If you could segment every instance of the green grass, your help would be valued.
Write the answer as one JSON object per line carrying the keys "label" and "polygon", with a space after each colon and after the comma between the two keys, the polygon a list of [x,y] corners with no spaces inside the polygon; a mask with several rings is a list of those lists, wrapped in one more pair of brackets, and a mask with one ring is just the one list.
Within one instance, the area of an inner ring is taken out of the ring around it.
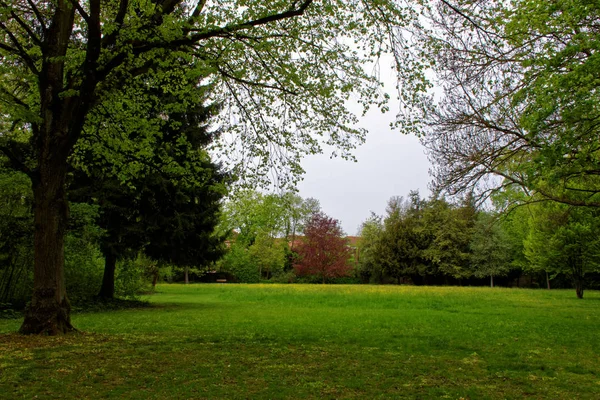
{"label": "green grass", "polygon": [[161,285],[150,300],[156,307],[138,309],[73,315],[74,325],[85,333],[56,337],[26,337],[10,333],[18,328],[20,320],[0,320],[0,398],[79,398],[179,399],[214,398],[243,399],[310,398],[507,399],[600,399],[600,292],[586,292],[586,300],[576,300],[574,291],[391,286],[227,285]]}

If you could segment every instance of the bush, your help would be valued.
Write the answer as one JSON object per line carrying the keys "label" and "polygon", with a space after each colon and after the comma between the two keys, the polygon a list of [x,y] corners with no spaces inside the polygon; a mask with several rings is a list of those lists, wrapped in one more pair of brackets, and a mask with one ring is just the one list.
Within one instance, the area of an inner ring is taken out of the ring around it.
{"label": "bush", "polygon": [[122,298],[136,300],[140,294],[147,293],[152,291],[152,285],[147,276],[147,257],[139,256],[135,259],[124,260],[118,263],[115,274],[115,295]]}
{"label": "bush", "polygon": [[69,234],[66,238],[65,245],[65,279],[69,298],[74,302],[80,301],[94,297],[98,292],[100,288],[102,280],[104,268],[104,259],[98,248],[92,244],[78,237]]}
{"label": "bush", "polygon": [[297,278],[296,274],[292,271],[288,271],[288,272],[281,273],[274,276],[270,279],[271,284],[272,283],[295,283],[297,282]]}
{"label": "bush", "polygon": [[104,270],[104,258],[99,249],[98,241],[104,232],[95,224],[98,214],[98,207],[81,203],[70,203],[69,231],[65,239],[65,277],[69,298],[76,303],[94,297],[100,289]]}
{"label": "bush", "polygon": [[221,267],[224,271],[228,272],[234,276],[237,282],[246,283],[258,283],[260,279],[258,268],[248,250],[239,245],[233,245],[221,261]]}
{"label": "bush", "polygon": [[23,317],[22,313],[19,312],[15,310],[12,304],[8,303],[4,303],[0,302],[0,319],[14,319]]}
{"label": "bush", "polygon": [[363,283],[361,279],[356,277],[340,277],[338,278],[334,278],[327,281],[327,283],[336,284],[359,284]]}

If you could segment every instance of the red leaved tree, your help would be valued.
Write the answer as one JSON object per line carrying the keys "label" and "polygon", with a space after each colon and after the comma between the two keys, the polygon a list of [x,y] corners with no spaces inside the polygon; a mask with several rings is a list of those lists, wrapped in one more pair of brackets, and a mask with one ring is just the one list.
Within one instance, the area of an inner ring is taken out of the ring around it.
{"label": "red leaved tree", "polygon": [[304,239],[301,245],[297,248],[298,258],[294,265],[295,272],[298,276],[315,275],[322,278],[323,283],[330,278],[348,276],[351,266],[349,261],[353,251],[348,247],[347,242],[339,225],[339,221],[329,217],[321,212],[313,214],[304,229]]}

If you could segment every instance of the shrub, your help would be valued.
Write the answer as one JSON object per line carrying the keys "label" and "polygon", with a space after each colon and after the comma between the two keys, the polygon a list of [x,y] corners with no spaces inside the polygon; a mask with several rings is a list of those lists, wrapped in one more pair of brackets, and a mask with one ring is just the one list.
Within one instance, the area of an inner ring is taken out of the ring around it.
{"label": "shrub", "polygon": [[227,272],[231,273],[235,277],[236,281],[244,283],[257,283],[260,279],[258,268],[248,250],[239,245],[233,245],[221,261],[221,268]]}
{"label": "shrub", "polygon": [[140,294],[146,293],[152,291],[152,284],[148,278],[147,269],[147,258],[139,255],[137,258],[124,260],[118,263],[115,274],[115,295],[127,299],[137,299]]}

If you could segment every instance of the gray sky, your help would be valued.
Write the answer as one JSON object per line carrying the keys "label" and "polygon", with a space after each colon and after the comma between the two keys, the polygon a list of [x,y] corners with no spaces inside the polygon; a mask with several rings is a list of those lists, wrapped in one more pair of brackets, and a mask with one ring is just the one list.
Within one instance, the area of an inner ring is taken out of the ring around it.
{"label": "gray sky", "polygon": [[[393,63],[392,58],[388,55],[382,57],[379,66],[380,77],[385,85],[383,90],[390,94],[389,112],[383,114],[378,110],[372,109],[360,120],[358,127],[367,128],[366,143],[355,150],[356,163],[338,158],[330,159],[330,152],[325,151],[322,155],[307,156],[301,163],[306,172],[304,179],[298,185],[299,193],[303,198],[312,197],[318,199],[324,212],[328,215],[339,220],[346,235],[356,235],[361,223],[367,219],[372,211],[379,215],[384,215],[388,199],[393,196],[407,196],[410,190],[419,190],[422,197],[427,197],[430,192],[428,186],[431,179],[429,175],[430,164],[417,137],[404,135],[390,128],[389,124],[395,120],[395,111],[400,109],[399,102],[394,96],[397,79],[395,73],[390,67]],[[349,105],[349,109],[360,115],[361,108],[355,103]]]}
{"label": "gray sky", "polygon": [[430,165],[424,153],[423,148],[416,137],[403,135],[389,127],[389,122],[394,118],[393,111],[386,114],[373,110],[361,119],[360,126],[367,128],[369,132],[366,138],[366,143],[358,148],[354,153],[358,161],[356,163],[338,158],[330,159],[328,153],[306,157],[302,164],[306,172],[303,181],[298,184],[299,193],[303,198],[312,197],[318,199],[324,212],[328,215],[339,220],[346,234],[355,236],[360,225],[373,211],[380,215],[384,214],[388,199],[392,196],[406,196],[410,190],[418,189],[423,197],[429,194],[427,187],[430,180],[428,173]]}

